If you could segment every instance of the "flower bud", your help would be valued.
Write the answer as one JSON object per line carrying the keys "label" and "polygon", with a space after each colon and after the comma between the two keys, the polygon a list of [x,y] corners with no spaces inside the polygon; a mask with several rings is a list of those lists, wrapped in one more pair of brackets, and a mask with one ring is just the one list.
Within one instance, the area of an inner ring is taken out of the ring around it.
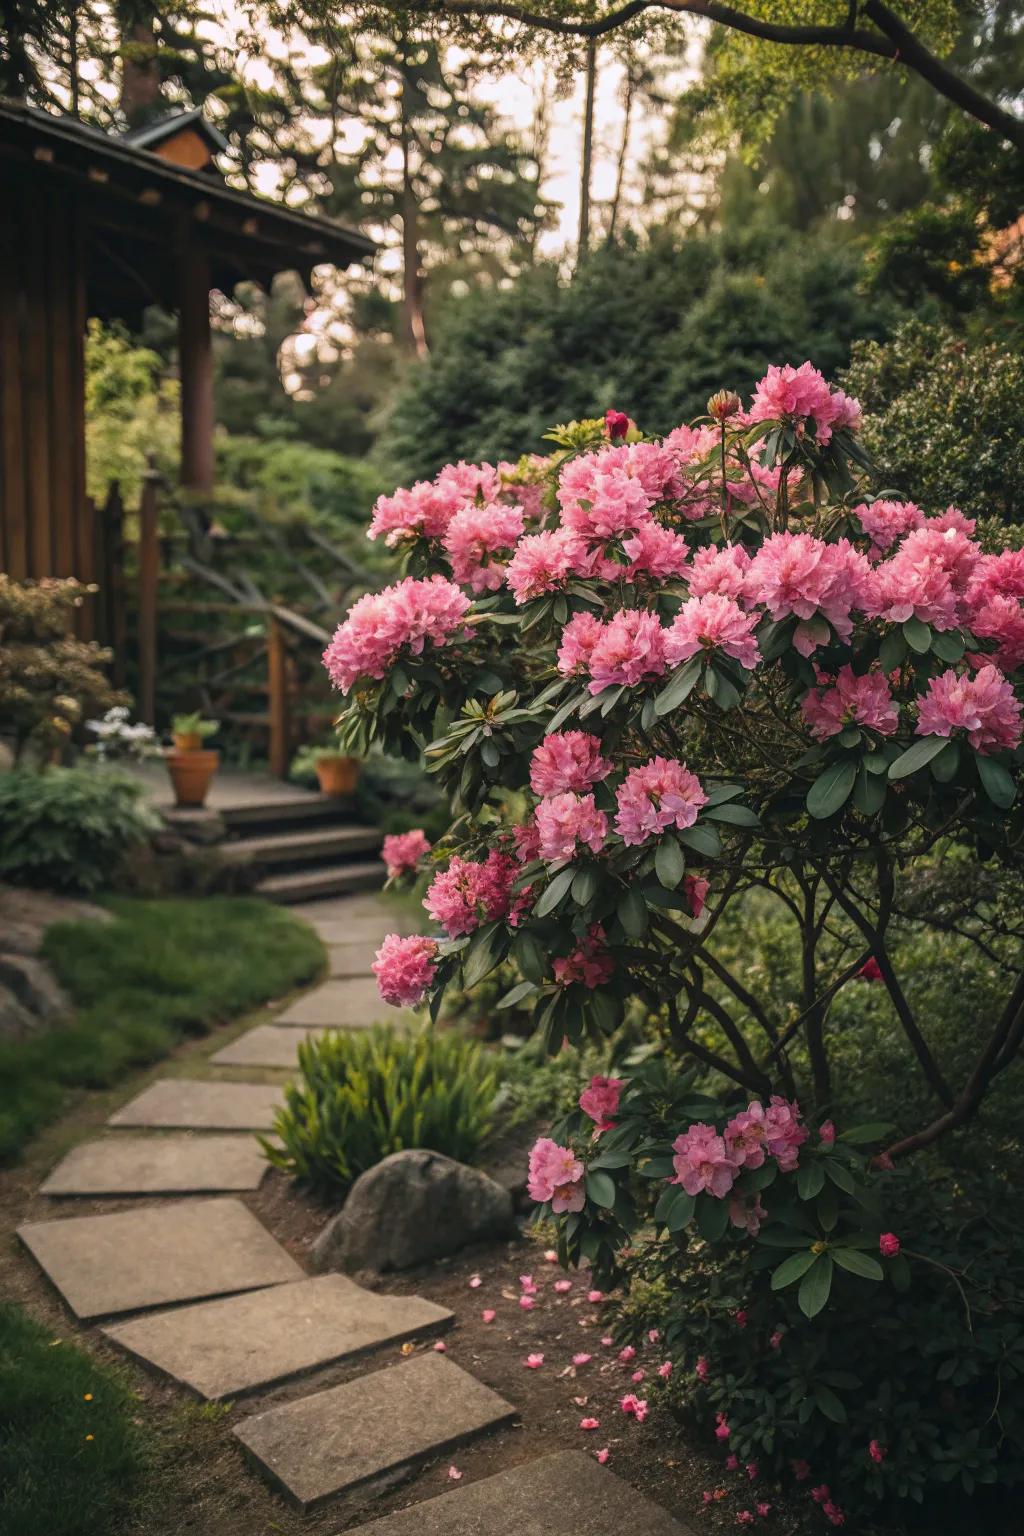
{"label": "flower bud", "polygon": [[630,421],[627,415],[610,407],[605,414],[605,426],[609,439],[613,441],[625,437],[630,427]]}
{"label": "flower bud", "polygon": [[736,415],[741,409],[741,402],[739,397],[735,392],[727,390],[720,390],[711,396],[707,403],[707,411],[713,419],[721,423]]}

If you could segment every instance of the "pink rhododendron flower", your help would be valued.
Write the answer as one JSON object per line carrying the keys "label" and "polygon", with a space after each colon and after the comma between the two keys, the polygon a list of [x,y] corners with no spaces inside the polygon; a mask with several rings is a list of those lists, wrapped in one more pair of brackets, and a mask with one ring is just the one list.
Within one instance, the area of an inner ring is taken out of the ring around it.
{"label": "pink rhododendron flower", "polygon": [[990,659],[1003,672],[1015,671],[1024,664],[1024,608],[1016,598],[994,593],[974,606],[968,617],[969,627],[979,638],[995,641],[997,646]]}
{"label": "pink rhododendron flower", "polygon": [[377,953],[371,968],[377,980],[379,994],[384,1002],[397,1007],[415,1006],[421,1001],[433,983],[436,973],[437,944],[434,940],[423,936],[402,937],[396,933],[386,936]]}
{"label": "pink rhododendron flower", "polygon": [[[519,1297],[519,1307],[523,1310],[532,1310],[536,1304],[535,1299],[532,1295],[524,1294]],[[582,1192],[580,1192],[581,1196],[580,1201],[580,1208],[582,1208]]]}
{"label": "pink rhododendron flower", "polygon": [[596,1289],[591,1289],[587,1294],[587,1301],[592,1304],[598,1304],[604,1300],[604,1293]]}
{"label": "pink rhododendron flower", "polygon": [[955,628],[959,621],[959,605],[949,572],[939,559],[929,556],[915,560],[901,548],[895,555],[875,568],[866,607],[871,616],[883,618],[894,623],[902,623],[913,617],[941,631]]}
{"label": "pink rhododendron flower", "polygon": [[600,1076],[594,1076],[579,1098],[579,1106],[595,1123],[599,1131],[607,1131],[614,1127],[624,1080]]}
{"label": "pink rhododendron flower", "polygon": [[686,575],[689,546],[682,535],[652,521],[641,525],[632,535],[622,540],[623,550],[629,562],[625,572],[627,579],[634,580],[639,574],[662,580]]}
{"label": "pink rhododendron flower", "polygon": [[597,1418],[591,1417],[584,1417],[579,1424],[579,1428],[584,1431],[594,1431],[600,1427],[600,1422]]}
{"label": "pink rhododendron flower", "polygon": [[630,769],[617,792],[617,813],[614,826],[628,846],[641,844],[670,827],[684,829],[693,825],[708,799],[696,776],[680,760],[654,757],[645,764]]}
{"label": "pink rhododendron flower", "polygon": [[868,981],[873,982],[883,980],[883,973],[877,959],[873,956],[869,956],[868,960],[860,968],[857,973],[858,976]]}
{"label": "pink rhododendron flower", "polygon": [[995,596],[1003,596],[1020,600],[1024,599],[1024,549],[1003,550],[997,555],[984,555],[979,558],[972,573],[968,594],[983,599]]}
{"label": "pink rhododendron flower", "polygon": [[567,1279],[562,1279],[555,1282],[553,1287],[556,1292],[565,1293],[572,1289],[572,1281]]}
{"label": "pink rhododendron flower", "polygon": [[520,1286],[522,1291],[527,1294],[536,1294],[538,1289],[537,1285],[531,1274],[524,1274],[519,1277]]}
{"label": "pink rhododendron flower", "polygon": [[513,826],[512,833],[516,859],[521,864],[530,863],[539,856],[539,836],[536,827],[533,823]]}
{"label": "pink rhododendron flower", "polygon": [[521,872],[516,859],[498,850],[492,850],[485,861],[480,863],[454,856],[447,869],[435,876],[422,903],[432,918],[444,928],[450,939],[471,933],[482,924],[506,917],[516,918],[526,904],[522,898],[525,893],[513,894],[512,887]]}
{"label": "pink rhododendron flower", "polygon": [[736,1514],[736,1522],[743,1526],[753,1525],[755,1519],[754,1515],[749,1509],[741,1509]]}
{"label": "pink rhododendron flower", "polygon": [[691,915],[694,920],[699,919],[703,911],[710,886],[710,882],[706,878],[688,875],[684,877],[683,890],[690,908]]}
{"label": "pink rhododendron flower", "polygon": [[628,1363],[634,1359],[636,1355],[636,1350],[634,1346],[626,1345],[619,1351],[618,1358],[621,1363]]}
{"label": "pink rhododendron flower", "polygon": [[462,1480],[464,1473],[453,1464],[449,1466],[447,1475],[449,1480],[454,1481]]}
{"label": "pink rhododendron flower", "polygon": [[719,651],[734,658],[748,670],[753,670],[762,660],[753,632],[759,621],[759,614],[745,612],[733,598],[716,592],[703,597],[691,597],[680,609],[665,637],[664,646],[665,659],[671,668],[702,651],[711,653]]}
{"label": "pink rhododendron flower", "polygon": [[745,1464],[745,1470],[748,1477],[751,1481],[756,1480],[759,1474],[759,1467],[757,1461],[753,1461]]}
{"label": "pink rhododendron flower", "polygon": [[393,495],[379,497],[374,507],[372,520],[367,535],[372,541],[383,535],[388,548],[417,536],[440,538],[466,498],[466,493],[449,481],[443,482],[418,482],[410,489],[397,489]]}
{"label": "pink rhododendron flower", "polygon": [[610,1450],[606,1447],[595,1452],[595,1457],[599,1464],[604,1465],[608,1462],[610,1455]]}
{"label": "pink rhododendron flower", "polygon": [[716,1422],[715,1435],[718,1440],[724,1441],[729,1439],[731,1432],[728,1422],[724,1413],[718,1412],[716,1415]]}
{"label": "pink rhododendron flower", "polygon": [[964,730],[971,745],[981,753],[1015,748],[1021,740],[1021,706],[1010,683],[993,665],[985,665],[973,676],[959,676],[952,668],[929,681],[927,694],[920,702],[916,734],[948,736],[956,729]]}
{"label": "pink rhododendron flower", "polygon": [[650,508],[655,497],[647,491],[639,478],[630,474],[621,449],[612,448],[570,459],[562,471],[557,494],[561,509],[562,525],[587,543],[602,543],[635,530],[643,523],[651,520]]}
{"label": "pink rhododendron flower", "polygon": [[580,984],[591,990],[608,982],[614,973],[614,961],[606,946],[606,934],[601,924],[593,924],[585,938],[568,956],[552,960],[552,971],[555,981],[560,985]]}
{"label": "pink rhododendron flower", "polygon": [[[749,1236],[757,1236],[760,1230],[760,1226],[767,1213],[761,1203],[759,1197],[750,1200],[733,1197],[730,1203],[730,1222],[734,1227],[745,1230]],[[746,1314],[743,1314],[744,1322],[741,1326],[745,1326]],[[741,1314],[737,1313],[738,1323]]]}
{"label": "pink rhododendron flower", "polygon": [[388,877],[393,878],[409,870],[415,869],[419,859],[430,851],[431,845],[421,828],[402,833],[384,836],[380,855],[385,863]]}
{"label": "pink rhododendron flower", "polygon": [[868,595],[874,591],[871,568],[866,558],[844,539],[829,545],[809,534],[784,532],[771,535],[753,558],[748,575],[748,592],[766,607],[773,621],[794,615],[803,621],[794,634],[794,646],[802,655],[809,655],[827,636],[820,621],[826,621],[844,641],[852,632],[851,610],[862,607]]}
{"label": "pink rhododendron flower", "polygon": [[322,658],[334,686],[347,694],[361,676],[381,680],[402,651],[413,656],[421,654],[428,641],[439,648],[466,629],[463,622],[470,600],[458,586],[439,575],[420,580],[410,578],[359,598],[335,633]]}
{"label": "pink rhododendron flower", "polygon": [[614,440],[625,436],[630,428],[630,418],[620,411],[610,408],[605,411],[605,428],[609,439]]}
{"label": "pink rhododendron flower", "polygon": [[630,1378],[633,1383],[638,1384],[642,1382],[645,1378],[646,1372],[643,1368],[639,1368],[631,1374]]}
{"label": "pink rhododendron flower", "polygon": [[823,1503],[822,1508],[824,1514],[831,1524],[836,1527],[843,1526],[846,1522],[846,1518],[844,1513],[839,1506],[829,1499]]}
{"label": "pink rhododendron flower", "polygon": [[842,667],[828,686],[810,690],[801,701],[801,711],[814,736],[823,741],[839,733],[850,724],[865,726],[884,735],[891,735],[898,727],[898,711],[884,674],[872,672],[857,676],[848,663]]}
{"label": "pink rhododendron flower", "polygon": [[482,1278],[478,1275],[474,1275],[469,1279],[468,1284],[470,1288],[475,1289],[482,1287]]}
{"label": "pink rhododendron flower", "polygon": [[518,606],[546,593],[562,589],[569,578],[578,568],[583,556],[583,549],[579,538],[569,529],[555,529],[528,535],[519,541],[506,569],[505,580]]}
{"label": "pink rhododendron flower", "polygon": [[604,630],[603,622],[591,613],[583,612],[573,616],[563,630],[557,657],[558,671],[565,676],[589,671],[591,655]]}
{"label": "pink rhododendron flower", "polygon": [[670,432],[664,437],[662,446],[672,457],[680,468],[686,468],[698,463],[719,446],[719,433],[712,427],[693,428],[684,423]]}
{"label": "pink rhododendron flower", "polygon": [[484,1309],[481,1313],[482,1320],[485,1324],[489,1324],[493,1322],[497,1314],[495,1309]]}
{"label": "pink rhododendron flower", "polygon": [[834,1143],[836,1136],[836,1129],[834,1124],[829,1118],[821,1123],[819,1131],[820,1140],[823,1145],[829,1146]]}
{"label": "pink rhododendron flower", "polygon": [[720,1199],[729,1193],[739,1170],[737,1163],[728,1155],[725,1142],[710,1125],[697,1122],[673,1142],[675,1178],[669,1182],[681,1184],[688,1194],[696,1195],[705,1191]]}
{"label": "pink rhododendron flower", "polygon": [[434,1351],[440,1353],[447,1353],[447,1344],[442,1340],[437,1340],[433,1346]]}
{"label": "pink rhododendron flower", "polygon": [[770,1336],[768,1341],[770,1347],[774,1350],[780,1350],[784,1335],[781,1331],[776,1329]]}
{"label": "pink rhododendron flower", "polygon": [[900,1253],[901,1245],[900,1240],[894,1233],[888,1232],[881,1235],[879,1241],[879,1251],[883,1257],[895,1257]]}
{"label": "pink rhododendron flower", "polygon": [[738,1113],[725,1125],[723,1137],[728,1154],[738,1168],[756,1169],[762,1166],[765,1160],[766,1118],[764,1107],[759,1101],[751,1101],[746,1110]]}
{"label": "pink rhododendron flower", "polygon": [[715,594],[741,601],[747,596],[747,578],[752,558],[741,545],[726,544],[722,546],[708,546],[695,552],[688,576],[690,597],[702,597]]}
{"label": "pink rhododendron flower", "polygon": [[651,1344],[658,1342],[660,1338],[660,1331],[656,1328],[652,1328],[647,1331],[647,1339]]}
{"label": "pink rhododendron flower", "polygon": [[665,633],[656,615],[642,610],[619,610],[603,627],[589,655],[588,669],[590,674],[589,690],[594,696],[613,685],[633,686],[646,679],[663,675],[666,669],[664,650]]}
{"label": "pink rhododendron flower", "polygon": [[801,1114],[798,1105],[774,1094],[765,1115],[765,1141],[769,1153],[775,1157],[782,1172],[793,1172],[798,1166],[798,1149],[807,1140],[808,1130],[800,1124]]}
{"label": "pink rhododendron flower", "polygon": [[709,1363],[706,1357],[700,1356],[696,1362],[695,1373],[701,1382],[708,1382],[710,1375],[710,1370]]}
{"label": "pink rhododendron flower", "polygon": [[762,1518],[766,1518],[770,1514],[772,1507],[771,1503],[766,1501],[758,1501],[755,1506],[757,1515]]}
{"label": "pink rhododendron flower", "polygon": [[648,1404],[646,1400],[638,1398],[636,1394],[630,1393],[622,1397],[620,1401],[620,1409],[627,1416],[633,1417],[638,1423],[642,1423],[646,1419],[648,1411]]}
{"label": "pink rhododendron flower", "polygon": [[567,792],[585,793],[613,771],[614,763],[601,756],[599,738],[578,729],[547,735],[534,750],[531,760],[530,781],[534,795],[545,796]]}
{"label": "pink rhododendron flower", "polygon": [[881,1445],[877,1439],[873,1439],[869,1442],[868,1451],[870,1457],[873,1462],[880,1465],[885,1459],[887,1455],[887,1449]]}
{"label": "pink rhododendron flower", "polygon": [[498,470],[490,463],[474,464],[461,460],[456,463],[444,466],[435,478],[434,483],[439,491],[449,493],[461,503],[493,500],[500,492],[500,476]]}
{"label": "pink rhododendron flower", "polygon": [[579,795],[563,793],[542,800],[536,810],[535,817],[539,838],[539,856],[548,863],[571,859],[581,844],[595,854],[603,847],[608,832],[608,823],[605,813],[597,809],[593,795]]}
{"label": "pink rhododendron flower", "polygon": [[534,1353],[527,1356],[523,1362],[525,1367],[532,1370],[538,1369],[544,1364],[544,1353]]}
{"label": "pink rhododendron flower", "polygon": [[860,421],[860,403],[839,391],[833,392],[819,371],[807,360],[798,369],[788,365],[769,367],[765,376],[757,385],[747,420],[751,422],[786,419],[814,421],[818,442],[824,445],[831,439],[833,424],[856,430]]}
{"label": "pink rhododendron flower", "polygon": [[814,1487],[810,1491],[811,1497],[815,1503],[822,1504],[828,1500],[830,1495],[830,1487],[826,1484],[822,1484]]}
{"label": "pink rhododendron flower", "polygon": [[497,590],[502,584],[507,568],[504,561],[492,558],[497,554],[511,549],[524,532],[524,513],[521,507],[492,503],[483,505],[470,504],[459,510],[451,520],[443,536],[443,545],[450,562],[454,580],[470,587],[474,593]]}
{"label": "pink rhododendron flower", "polygon": [[538,1202],[551,1202],[555,1213],[582,1210],[585,1198],[582,1182],[585,1166],[569,1148],[561,1147],[549,1138],[540,1138],[531,1150],[529,1164],[528,1191],[531,1199]]}
{"label": "pink rhododendron flower", "polygon": [[593,1355],[586,1353],[579,1353],[573,1356],[572,1361],[573,1366],[577,1367],[581,1367],[591,1361]]}
{"label": "pink rhododendron flower", "polygon": [[864,531],[872,541],[871,553],[877,557],[887,552],[903,535],[924,525],[925,516],[914,503],[879,499],[873,502],[859,505],[851,509],[851,516],[857,519]]}
{"label": "pink rhododendron flower", "polygon": [[670,1361],[664,1361],[658,1368],[657,1373],[663,1380],[667,1380],[671,1376],[673,1369],[673,1363]]}

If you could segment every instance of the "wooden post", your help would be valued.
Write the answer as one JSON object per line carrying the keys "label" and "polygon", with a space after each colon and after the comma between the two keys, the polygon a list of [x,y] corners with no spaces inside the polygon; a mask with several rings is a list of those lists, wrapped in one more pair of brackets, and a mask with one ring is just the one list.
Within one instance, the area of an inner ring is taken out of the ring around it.
{"label": "wooden post", "polygon": [[158,473],[151,467],[144,473],[139,518],[138,583],[138,616],[139,716],[146,724],[155,725],[155,687],[159,556],[157,502]]}
{"label": "wooden post", "polygon": [[194,227],[187,231],[181,256],[179,332],[179,365],[181,388],[181,480],[183,486],[209,495],[214,488],[214,424],[213,359],[209,309],[210,265],[207,249],[199,242],[201,237]]}
{"label": "wooden post", "polygon": [[270,773],[281,779],[287,778],[290,756],[288,683],[287,678],[287,651],[282,625],[273,613],[268,620],[267,649],[268,671],[269,755]]}
{"label": "wooden post", "polygon": [[124,560],[124,511],[119,482],[115,480],[110,483],[107,497],[98,520],[101,541],[102,561],[99,565],[102,607],[106,628],[101,638],[113,651],[113,679],[115,687],[123,688],[126,672],[127,630]]}

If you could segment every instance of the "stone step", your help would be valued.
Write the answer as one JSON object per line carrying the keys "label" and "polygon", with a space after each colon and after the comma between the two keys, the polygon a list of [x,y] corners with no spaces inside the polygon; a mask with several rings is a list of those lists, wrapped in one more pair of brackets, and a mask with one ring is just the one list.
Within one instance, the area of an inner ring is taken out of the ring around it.
{"label": "stone step", "polygon": [[239,1200],[228,1198],[163,1203],[126,1212],[25,1223],[17,1234],[77,1316],[84,1321],[303,1279],[302,1269]]}
{"label": "stone step", "polygon": [[284,1028],[273,1025],[259,1025],[240,1036],[209,1058],[212,1065],[269,1068],[298,1069],[298,1049],[303,1040],[321,1036],[328,1031],[319,1027],[304,1029],[293,1027]]}
{"label": "stone step", "polygon": [[223,820],[231,833],[254,833],[260,830],[269,832],[314,822],[334,823],[351,819],[354,810],[351,801],[296,788],[281,791],[264,799],[256,798],[232,805],[217,805]]}
{"label": "stone step", "polygon": [[310,869],[268,876],[258,882],[254,889],[255,894],[282,904],[289,904],[381,888],[384,882],[385,873],[383,864],[378,860],[315,867]]}
{"label": "stone step", "polygon": [[232,1130],[268,1131],[272,1128],[275,1111],[283,1105],[283,1092],[279,1085],[204,1081],[185,1079],[159,1079],[108,1118],[109,1126],[153,1129]]}
{"label": "stone step", "polygon": [[284,1028],[364,1028],[378,1022],[393,1023],[400,1019],[406,1020],[411,1016],[407,1011],[395,1009],[381,1000],[376,980],[372,975],[330,980],[295,1000],[276,1020],[277,1026]]}
{"label": "stone step", "polygon": [[58,1197],[77,1197],[198,1194],[257,1189],[269,1166],[256,1139],[248,1134],[218,1135],[174,1134],[135,1137],[127,1132],[77,1146],[59,1163],[41,1187],[42,1194]]}
{"label": "stone step", "polygon": [[337,863],[377,850],[381,846],[382,836],[378,829],[357,824],[329,825],[302,830],[240,837],[223,845],[222,852],[231,861],[271,868],[283,865]]}
{"label": "stone step", "polygon": [[333,978],[356,978],[370,975],[373,961],[383,939],[383,935],[376,943],[370,942],[336,944],[328,947],[328,975]]}
{"label": "stone step", "polygon": [[417,1297],[389,1296],[367,1291],[343,1275],[332,1274],[141,1317],[102,1330],[113,1342],[150,1367],[209,1401],[234,1398],[298,1377],[330,1364],[351,1360],[377,1348],[436,1333],[452,1325],[451,1311]]}
{"label": "stone step", "polygon": [[241,1422],[233,1431],[247,1451],[272,1482],[303,1510],[312,1509],[343,1493],[379,1479],[392,1478],[458,1446],[480,1434],[510,1424],[517,1414],[511,1405],[443,1356],[430,1352],[394,1366],[263,1412]]}
{"label": "stone step", "polygon": [[641,1536],[693,1536],[692,1530],[597,1464],[591,1456],[579,1451],[565,1451],[531,1461],[435,1497],[351,1530],[350,1536],[485,1536],[584,1536],[622,1536],[625,1531]]}

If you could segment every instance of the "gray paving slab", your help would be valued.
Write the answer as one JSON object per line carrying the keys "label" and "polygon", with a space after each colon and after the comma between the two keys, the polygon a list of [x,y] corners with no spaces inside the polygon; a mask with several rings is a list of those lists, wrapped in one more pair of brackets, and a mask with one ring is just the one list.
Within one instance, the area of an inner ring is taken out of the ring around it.
{"label": "gray paving slab", "polygon": [[41,1193],[52,1196],[74,1196],[184,1194],[256,1189],[269,1167],[256,1139],[250,1134],[204,1135],[171,1133],[152,1136],[117,1135],[79,1145],[63,1158],[41,1187]]}
{"label": "gray paving slab", "polygon": [[371,942],[333,944],[328,947],[329,974],[331,978],[369,976],[378,946]]}
{"label": "gray paving slab", "polygon": [[231,1398],[298,1376],[333,1362],[354,1358],[380,1346],[439,1332],[454,1320],[451,1311],[417,1297],[383,1295],[365,1290],[343,1275],[331,1274],[129,1320],[102,1330],[117,1344],[153,1368],[210,1401]]}
{"label": "gray paving slab", "polygon": [[229,1130],[271,1130],[275,1111],[283,1105],[283,1090],[279,1085],[205,1081],[185,1079],[159,1079],[113,1114],[107,1122],[109,1126],[158,1129]]}
{"label": "gray paving slab", "polygon": [[243,1066],[295,1069],[298,1064],[298,1048],[304,1038],[319,1037],[327,1032],[324,1028],[312,1027],[305,1030],[292,1027],[284,1028],[268,1024],[257,1026],[240,1036],[210,1057],[211,1064],[219,1066]]}
{"label": "gray paving slab", "polygon": [[337,1028],[363,1028],[378,1022],[392,1022],[399,1012],[381,1000],[375,978],[371,976],[329,981],[298,999],[277,1019],[280,1026],[327,1026]]}
{"label": "gray paving slab", "polygon": [[19,1236],[78,1318],[91,1319],[303,1279],[303,1271],[241,1202],[226,1197],[151,1206],[126,1212],[27,1223],[18,1229]]}
{"label": "gray paving slab", "polygon": [[567,1451],[530,1461],[358,1527],[349,1536],[609,1536],[631,1531],[640,1536],[693,1536],[692,1528],[678,1521],[581,1451]]}
{"label": "gray paving slab", "polygon": [[368,1482],[414,1468],[435,1455],[445,1453],[479,1434],[512,1422],[516,1411],[498,1395],[443,1356],[429,1351],[402,1363],[253,1416],[239,1423],[233,1431],[267,1476],[299,1506],[307,1510]]}

